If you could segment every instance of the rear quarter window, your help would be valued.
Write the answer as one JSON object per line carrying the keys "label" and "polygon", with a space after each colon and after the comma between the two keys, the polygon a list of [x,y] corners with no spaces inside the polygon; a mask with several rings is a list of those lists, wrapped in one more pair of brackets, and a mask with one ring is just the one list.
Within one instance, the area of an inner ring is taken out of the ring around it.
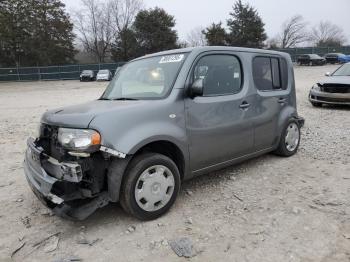
{"label": "rear quarter window", "polygon": [[253,60],[253,76],[255,85],[258,90],[264,91],[283,90],[287,89],[288,83],[288,66],[287,62],[284,58],[278,57],[271,57],[265,56],[263,57],[255,57]]}

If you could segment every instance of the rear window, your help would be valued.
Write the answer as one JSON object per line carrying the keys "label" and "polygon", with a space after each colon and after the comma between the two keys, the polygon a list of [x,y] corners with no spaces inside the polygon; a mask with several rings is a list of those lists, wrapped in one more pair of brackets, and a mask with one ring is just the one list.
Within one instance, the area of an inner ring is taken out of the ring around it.
{"label": "rear window", "polygon": [[256,57],[253,61],[253,76],[255,85],[258,90],[265,91],[279,90],[283,89],[283,90],[287,89],[288,81],[288,69],[286,60],[282,58],[272,57]]}

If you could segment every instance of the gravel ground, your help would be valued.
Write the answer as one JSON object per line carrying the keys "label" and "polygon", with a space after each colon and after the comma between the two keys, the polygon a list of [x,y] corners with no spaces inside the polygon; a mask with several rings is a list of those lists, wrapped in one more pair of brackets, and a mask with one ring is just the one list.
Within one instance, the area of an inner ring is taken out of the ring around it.
{"label": "gravel ground", "polygon": [[17,83],[0,83],[0,160],[0,261],[11,261],[11,253],[14,261],[58,261],[75,257],[87,261],[182,261],[186,258],[179,258],[170,247],[180,237],[193,244],[191,261],[350,261],[350,153],[350,108],[338,107],[312,108],[307,99],[308,90],[325,72],[334,70],[335,66],[317,67],[295,67],[299,115],[306,117],[306,124],[302,131],[302,140],[298,154],[290,158],[282,158],[272,155],[266,155],[223,170],[194,179],[184,184],[177,201],[168,214],[155,221],[141,222],[126,215],[118,205],[111,205],[99,210],[84,222],[73,222],[56,217],[38,201],[29,188],[24,178],[22,165],[26,137],[34,135],[40,116],[45,110],[94,99],[103,92],[106,83],[80,83],[76,81]]}

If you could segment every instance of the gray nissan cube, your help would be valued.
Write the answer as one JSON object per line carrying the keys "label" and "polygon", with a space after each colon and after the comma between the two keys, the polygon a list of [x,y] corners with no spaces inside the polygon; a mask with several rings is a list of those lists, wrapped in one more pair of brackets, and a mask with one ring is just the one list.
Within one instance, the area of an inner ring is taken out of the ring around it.
{"label": "gray nissan cube", "polygon": [[118,72],[99,99],[79,105],[49,111],[42,115],[38,137],[28,138],[24,164],[25,175],[35,195],[58,215],[79,220],[85,219],[97,209],[111,202],[119,202],[126,212],[142,220],[154,219],[166,213],[176,200],[182,181],[271,152],[287,157],[296,153],[300,142],[300,129],[305,122],[297,112],[294,76],[292,62],[288,54],[274,51],[231,47],[200,47],[167,51],[138,58],[126,64]]}

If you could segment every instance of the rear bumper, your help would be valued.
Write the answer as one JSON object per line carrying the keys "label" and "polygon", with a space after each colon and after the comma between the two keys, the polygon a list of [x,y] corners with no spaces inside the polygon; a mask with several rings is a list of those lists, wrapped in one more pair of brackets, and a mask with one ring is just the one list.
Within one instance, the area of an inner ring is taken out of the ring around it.
{"label": "rear bumper", "polygon": [[311,89],[309,96],[309,100],[310,102],[319,103],[329,104],[340,105],[350,105],[350,93],[330,93],[319,91],[318,91]]}
{"label": "rear bumper", "polygon": [[300,128],[304,126],[305,122],[305,119],[302,117],[298,116],[297,118],[296,116],[296,120]]}
{"label": "rear bumper", "polygon": [[[82,220],[89,216],[98,208],[108,204],[108,194],[103,193],[90,199],[85,197],[80,194],[79,190],[73,191],[66,194],[56,194],[58,184],[63,183],[69,184],[72,188],[77,187],[78,182],[73,182],[58,178],[61,174],[61,178],[70,174],[74,174],[77,165],[73,165],[73,168],[63,163],[51,163],[52,169],[55,173],[56,178],[46,172],[44,167],[48,157],[43,153],[43,149],[37,146],[33,138],[28,138],[27,143],[28,147],[25,154],[24,165],[24,172],[29,185],[34,193],[42,203],[53,210],[55,214],[68,218]],[[76,201],[82,201],[82,204],[76,205]]]}

